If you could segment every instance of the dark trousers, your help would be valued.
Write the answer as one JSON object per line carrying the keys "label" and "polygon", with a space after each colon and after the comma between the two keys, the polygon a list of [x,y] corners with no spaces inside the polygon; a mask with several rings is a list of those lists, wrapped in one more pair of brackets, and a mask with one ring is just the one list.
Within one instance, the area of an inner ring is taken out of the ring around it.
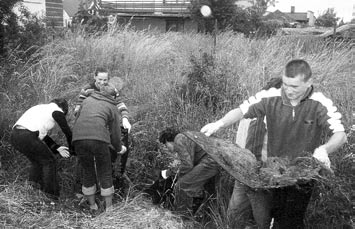
{"label": "dark trousers", "polygon": [[104,142],[95,140],[80,140],[74,142],[74,147],[77,154],[79,158],[79,163],[83,169],[83,177],[82,182],[84,187],[90,187],[95,186],[97,182],[100,184],[101,189],[108,189],[113,186],[112,179],[112,172],[111,157],[109,149],[108,144]]}
{"label": "dark trousers", "polygon": [[[79,158],[76,158],[75,164],[75,177],[74,192],[77,193],[81,193],[81,187],[83,183],[83,168],[79,160]],[[110,149],[111,160],[112,166],[112,174],[114,178],[114,164],[116,161],[118,156],[116,151],[112,148],[108,148]]]}
{"label": "dark trousers", "polygon": [[28,130],[22,129],[16,129],[16,126],[11,133],[11,143],[15,149],[26,156],[32,164],[29,175],[29,181],[36,183],[40,185],[43,191],[56,197],[59,197],[59,187],[57,175],[55,155],[51,151],[45,143],[38,138],[38,132],[32,132]]}
{"label": "dark trousers", "polygon": [[200,161],[198,164],[193,167],[188,171],[185,169],[184,173],[180,173],[180,176],[176,184],[175,189],[175,201],[176,211],[183,213],[188,212],[192,212],[193,198],[196,197],[200,197],[204,189],[204,185],[212,178],[218,174],[220,166],[209,156],[206,154]]}
{"label": "dark trousers", "polygon": [[273,192],[273,207],[272,214],[274,218],[274,228],[281,229],[285,228],[296,229],[300,229],[305,228],[304,219],[308,204],[310,200],[312,193],[314,185],[312,182],[296,186],[290,186],[282,188],[275,189]]}

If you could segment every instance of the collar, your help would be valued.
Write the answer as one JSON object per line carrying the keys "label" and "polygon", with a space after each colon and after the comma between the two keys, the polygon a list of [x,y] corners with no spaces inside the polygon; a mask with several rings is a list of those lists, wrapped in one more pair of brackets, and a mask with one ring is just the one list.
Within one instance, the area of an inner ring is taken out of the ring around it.
{"label": "collar", "polygon": [[[308,99],[313,93],[314,88],[312,84],[306,91],[301,100],[300,99],[300,103],[301,103]],[[284,104],[287,105],[288,105],[292,106],[290,101],[286,95],[283,88],[281,88],[281,96]]]}
{"label": "collar", "polygon": [[91,95],[91,97],[96,98],[94,99],[105,101],[110,103],[114,105],[116,105],[119,103],[109,95],[106,94],[99,91],[94,91]]}

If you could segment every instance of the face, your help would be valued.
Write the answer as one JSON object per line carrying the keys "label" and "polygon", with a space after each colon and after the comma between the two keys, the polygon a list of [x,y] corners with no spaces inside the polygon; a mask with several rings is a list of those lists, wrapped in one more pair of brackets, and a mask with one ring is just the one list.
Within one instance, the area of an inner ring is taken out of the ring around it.
{"label": "face", "polygon": [[296,101],[301,100],[304,95],[309,87],[310,87],[312,83],[312,79],[307,80],[309,81],[304,82],[304,78],[303,75],[297,75],[296,77],[292,78],[291,78],[284,76],[282,78],[283,83],[282,86],[288,99],[290,99],[292,101]]}
{"label": "face", "polygon": [[98,72],[97,76],[94,77],[96,86],[100,88],[102,86],[104,86],[108,84],[109,76],[108,78],[108,73],[106,72]]}

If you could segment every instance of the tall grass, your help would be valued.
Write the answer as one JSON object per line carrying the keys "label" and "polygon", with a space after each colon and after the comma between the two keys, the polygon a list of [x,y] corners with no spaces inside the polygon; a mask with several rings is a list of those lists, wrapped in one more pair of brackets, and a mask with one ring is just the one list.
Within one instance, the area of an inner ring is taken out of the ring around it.
{"label": "tall grass", "polygon": [[[102,65],[109,68],[112,76],[119,76],[126,82],[122,92],[124,101],[131,111],[133,150],[128,166],[128,175],[137,187],[154,178],[152,170],[165,167],[169,162],[169,155],[160,149],[157,142],[158,132],[168,126],[175,126],[182,130],[198,130],[205,124],[219,118],[231,109],[237,106],[243,99],[259,90],[271,77],[282,76],[285,63],[294,58],[301,58],[307,60],[312,68],[316,87],[332,99],[342,113],[347,133],[352,123],[352,87],[350,83],[353,61],[352,50],[345,45],[334,47],[330,44],[321,41],[288,37],[273,37],[267,40],[252,40],[229,31],[218,35],[214,54],[213,39],[209,35],[197,34],[183,34],[171,32],[162,34],[149,31],[134,31],[127,28],[121,28],[99,35],[69,34],[66,38],[58,40],[44,46],[26,62],[15,58],[8,60],[14,65],[7,70],[2,68],[0,78],[2,83],[0,96],[2,108],[2,115],[0,121],[2,163],[1,184],[1,212],[12,214],[16,221],[11,221],[2,214],[1,219],[9,225],[42,225],[39,221],[47,216],[39,214],[30,222],[18,222],[21,215],[29,216],[34,214],[24,211],[16,215],[12,208],[25,209],[25,201],[17,202],[14,196],[30,199],[27,186],[21,186],[26,177],[26,159],[18,155],[7,143],[9,128],[26,109],[33,105],[46,102],[56,97],[66,97],[70,102],[71,108],[82,85],[92,79],[95,68]],[[189,83],[187,75],[196,71],[196,65],[203,67],[203,55],[213,55],[213,62],[207,69],[205,76],[208,86],[196,90],[203,90],[210,96],[218,96],[218,107],[182,98],[180,91],[183,85]],[[75,225],[89,225],[97,228],[103,219],[91,221],[84,217],[78,217],[64,211],[60,213],[56,209],[56,214],[63,214],[65,218],[59,222],[55,220],[45,225],[52,227],[60,226],[70,228],[69,224],[75,219]],[[60,172],[62,180],[62,195],[70,196],[73,174],[73,160],[60,159]],[[128,202],[130,207],[119,209],[122,216],[116,215],[116,225],[123,223],[122,217],[140,217],[128,209],[126,214],[124,209],[138,208],[141,215],[149,217],[149,209],[143,201],[139,204],[132,194]],[[149,221],[152,228],[182,228],[181,222],[173,218],[159,220],[154,216],[155,221]],[[224,214],[225,207],[212,207],[211,217],[219,228],[225,227],[226,221]],[[332,158],[335,167],[341,167],[345,155],[350,155],[351,142]],[[219,133],[220,136],[234,141],[236,129],[233,127]],[[349,184],[339,178],[345,196],[349,195]],[[348,180],[350,175],[347,170],[341,170],[338,176]],[[56,139],[64,142],[57,129],[53,134]],[[72,125],[74,118],[71,109],[67,118]],[[219,91],[212,91],[214,85],[224,84]],[[165,220],[171,220],[167,227],[161,227]],[[137,223],[135,228],[145,228]],[[190,62],[193,57],[197,62]]]}

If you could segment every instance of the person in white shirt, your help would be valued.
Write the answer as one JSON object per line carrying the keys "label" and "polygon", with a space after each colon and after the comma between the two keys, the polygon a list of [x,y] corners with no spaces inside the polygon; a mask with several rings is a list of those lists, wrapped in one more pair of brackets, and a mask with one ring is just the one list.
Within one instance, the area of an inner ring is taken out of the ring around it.
{"label": "person in white shirt", "polygon": [[[68,104],[66,100],[62,98],[51,100],[48,104],[40,104],[32,107],[23,114],[13,126],[11,134],[11,143],[13,147],[28,158],[32,165],[29,176],[30,183],[41,188],[48,196],[54,199],[58,199],[60,194],[60,190],[58,182],[56,167],[56,159],[55,154],[60,154],[61,156],[66,158],[70,156],[69,147],[71,148],[72,133],[68,125],[65,117],[68,111]],[[54,127],[56,123],[57,123],[65,135],[68,143],[69,149],[68,147],[58,145],[53,139],[48,136],[48,132]]]}

